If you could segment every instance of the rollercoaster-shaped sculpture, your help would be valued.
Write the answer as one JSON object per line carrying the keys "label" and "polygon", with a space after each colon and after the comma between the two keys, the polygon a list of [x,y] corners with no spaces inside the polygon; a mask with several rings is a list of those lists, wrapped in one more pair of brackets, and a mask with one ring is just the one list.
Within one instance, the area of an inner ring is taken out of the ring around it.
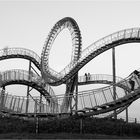
{"label": "rollercoaster-shaped sculpture", "polygon": [[[0,51],[0,60],[3,60],[13,58],[22,58],[28,60],[36,66],[41,73],[41,75],[31,71],[32,70],[27,71],[19,69],[9,70],[0,73],[0,85],[1,89],[0,98],[0,112],[2,113],[14,115],[25,116],[34,115],[34,114],[42,116],[52,116],[56,117],[64,114],[69,115],[81,114],[86,116],[103,114],[107,117],[113,116],[113,111],[116,110],[117,115],[124,110],[134,101],[140,97],[140,80],[138,75],[139,71],[137,71],[137,74],[131,73],[128,77],[124,79],[116,77],[116,84],[113,83],[113,76],[109,75],[91,75],[88,79],[84,76],[78,76],[78,71],[86,64],[97,56],[108,50],[113,48],[119,45],[127,43],[140,42],[140,28],[134,28],[122,30],[112,34],[97,41],[82,51],[81,44],[82,46],[82,40],[80,30],[75,20],[69,17],[66,17],[57,22],[51,30],[45,43],[42,51],[41,58],[34,52],[28,49],[20,48],[5,48]],[[56,38],[59,34],[64,28],[68,29],[71,35],[73,48],[71,61],[62,71],[58,72],[49,67],[49,56],[50,50]],[[21,84],[29,86],[39,91],[43,96],[41,100],[37,97],[33,97],[29,98],[21,96],[14,96],[7,93],[6,92],[4,87],[12,84]],[[102,88],[85,91],[77,92],[76,88],[79,86],[89,84],[108,84],[108,86]],[[56,96],[51,86],[57,86],[65,83],[66,87],[65,95]],[[129,83],[131,78],[135,83],[134,89],[132,89],[132,85]],[[114,99],[113,90],[114,85],[116,88],[116,96]]]}

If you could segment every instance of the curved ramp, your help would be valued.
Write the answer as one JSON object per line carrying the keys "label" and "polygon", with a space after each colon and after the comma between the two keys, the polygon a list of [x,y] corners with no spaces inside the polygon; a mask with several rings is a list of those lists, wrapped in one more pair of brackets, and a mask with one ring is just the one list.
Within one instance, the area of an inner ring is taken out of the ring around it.
{"label": "curved ramp", "polygon": [[[108,50],[119,45],[123,44],[136,42],[140,43],[140,28],[135,28],[127,29],[116,32],[97,41],[82,51],[81,50],[81,34],[78,25],[75,20],[69,17],[66,17],[57,22],[54,26],[50,32],[46,41],[41,55],[41,59],[33,52],[29,50],[19,49],[20,48],[12,49],[3,49],[0,53],[0,60],[12,58],[24,58],[29,60],[33,62],[41,71],[42,77],[38,79],[34,74],[29,73],[22,70],[14,70],[8,71],[4,73],[1,73],[1,86],[12,84],[23,84],[31,86],[41,92],[50,101],[52,98],[54,102],[56,101],[58,105],[60,105],[59,109],[55,113],[59,114],[63,114],[61,108],[65,108],[65,104],[68,104],[66,112],[70,112],[69,108],[74,96],[73,92],[74,92],[76,77],[79,70],[90,61],[99,55]],[[106,87],[94,90],[79,92],[78,97],[78,111],[74,111],[71,113],[82,114],[87,116],[90,115],[96,115],[109,112],[115,109],[124,108],[130,104],[134,101],[139,98],[140,94],[140,82],[139,78],[135,76],[134,79],[136,85],[133,92],[131,90],[132,88],[129,82],[129,77],[116,83],[116,99],[114,99],[113,92],[113,85]],[[72,54],[71,61],[61,72],[57,72],[49,67],[49,56],[50,50],[55,39],[60,32],[66,28],[69,30],[72,37],[73,49]],[[51,85],[56,86],[61,84],[66,83],[67,87],[65,96],[61,97],[56,97],[53,92],[50,95],[50,89],[45,82]],[[86,81],[88,84],[96,82],[100,82],[111,83],[111,81],[107,80],[102,80],[96,79],[98,80],[92,80]],[[85,84],[85,80],[78,83],[81,84]],[[45,79],[40,79],[43,77]]]}
{"label": "curved ramp", "polygon": [[[13,96],[11,95],[5,94],[7,95],[3,95],[3,98],[5,103],[3,108],[3,112],[8,113],[8,112],[12,115],[27,116],[36,113],[35,106],[39,106],[36,108],[40,108],[41,106],[41,110],[38,115],[43,116],[50,115],[57,116],[58,113],[59,115],[67,112],[68,114],[71,113],[67,110],[68,111],[65,111],[61,109],[66,107],[62,101],[62,99],[65,97],[61,97],[57,96],[56,99],[57,97],[58,104],[54,104],[50,103],[50,105],[48,102],[42,103],[38,102],[37,104],[37,100],[29,100],[29,104],[28,108],[29,112],[26,113],[28,114],[24,114],[26,105],[21,105],[24,104],[25,104],[27,100],[26,97]],[[23,83],[23,79],[26,80],[27,80],[27,78],[31,79],[28,81],[35,83],[36,80],[34,79],[39,79],[37,75],[32,76],[35,78],[28,77],[30,76],[28,72],[27,71],[19,70],[13,70],[9,71],[3,72],[2,81],[3,81],[1,85],[4,86],[6,81],[7,84],[12,84],[19,83],[17,84]],[[88,102],[91,102],[92,105],[95,106],[99,103],[99,99],[97,94],[101,94],[98,96],[102,98],[104,97],[104,101],[105,99],[107,103],[108,102],[111,100],[108,97],[107,93],[101,92],[97,92],[98,90],[93,90],[91,91],[84,91],[83,95],[82,96],[80,91],[79,96],[81,102],[81,100],[83,101],[89,97]],[[108,81],[106,80],[110,81],[105,83],[107,84],[113,83],[111,82],[112,76],[110,75],[105,75],[101,74],[103,75],[91,75],[91,80],[95,81],[94,83],[96,83],[96,79],[99,83],[99,80],[101,84],[103,80]],[[117,85],[118,88],[122,88],[122,86],[124,90],[125,91],[121,93],[124,95],[125,93],[130,91],[129,87],[124,86],[122,85],[125,85],[121,78],[117,77],[119,78],[116,78],[118,82],[120,82],[119,86]],[[123,108],[121,108],[116,112],[119,113],[125,109]],[[84,77],[82,76],[78,78],[83,80],[78,80],[82,82],[83,82]],[[95,94],[94,96],[89,92],[93,92]],[[112,94],[111,93],[110,96],[112,96],[112,100],[113,98]],[[111,116],[111,114],[106,114],[109,116]],[[27,76],[23,76],[23,72],[25,75]],[[96,104],[94,104],[94,101],[96,101]],[[2,94],[0,98],[2,99]],[[24,81],[26,84],[28,83]],[[11,73],[13,72],[14,74]],[[119,98],[118,95],[117,97]],[[44,114],[47,113],[46,115]],[[98,89],[100,90],[102,89]],[[103,88],[102,90],[104,90]],[[12,82],[14,83],[11,83]],[[104,83],[106,82],[103,82]],[[2,100],[1,101],[2,103]],[[21,103],[22,102],[24,103]],[[63,106],[65,107],[62,107]]]}
{"label": "curved ramp", "polygon": [[[0,108],[1,112],[8,115],[25,116],[30,116],[30,114],[34,115],[39,113],[43,115],[46,114],[54,113],[58,112],[58,111],[59,106],[57,104],[57,106],[53,103],[54,102],[50,103],[44,98],[43,98],[41,103],[40,101],[40,97],[28,98],[28,101],[27,98],[28,97],[23,96],[19,96],[11,95],[2,90],[0,92]],[[26,104],[27,102],[27,100],[29,105],[28,106],[28,110]]]}
{"label": "curved ramp", "polygon": [[[113,95],[112,98],[109,102],[108,99],[105,103],[103,100],[105,100],[106,95],[110,93],[109,97],[112,97],[110,96],[113,90],[112,91],[111,87],[112,86],[103,88],[100,90],[99,88],[96,92],[98,93],[99,96],[99,92],[104,93],[104,98],[104,99],[103,98],[101,102],[100,99],[101,101],[101,96],[98,98],[96,98],[94,100],[96,99],[96,102],[97,104],[92,106],[83,102],[84,105],[82,106],[81,111],[80,109],[77,113],[81,112],[85,114],[83,115],[96,115],[106,113],[112,111],[121,107],[124,108],[129,105],[134,101],[140,97],[140,80],[137,76],[133,76],[133,80],[135,81],[135,86],[134,91],[131,91],[125,92],[126,90],[122,91],[124,90],[121,91],[117,89],[116,90],[117,96],[116,100],[113,99]],[[125,79],[125,83],[126,85],[126,81],[129,88],[131,88],[131,86],[129,82],[129,80],[131,76],[131,75]],[[83,96],[81,100],[88,100]],[[92,103],[93,100],[87,99]],[[88,91],[91,92],[92,94],[92,91]],[[89,98],[88,95],[87,98]],[[98,95],[93,95],[96,96]],[[88,94],[87,92],[86,94]],[[94,94],[96,94],[95,92]],[[121,84],[121,81],[120,82]],[[91,94],[90,95],[91,97]],[[100,104],[99,102],[100,101]],[[98,101],[97,100],[98,99]]]}
{"label": "curved ramp", "polygon": [[[106,84],[113,85],[113,77],[112,75],[102,74],[94,74],[90,75],[90,77],[83,76],[79,76],[78,79],[78,84],[79,86],[91,84]],[[119,77],[116,76],[116,86],[117,86],[124,89],[129,92],[131,91],[129,87],[129,83],[123,79]]]}
{"label": "curved ramp", "polygon": [[51,87],[47,84],[45,84],[45,82],[37,75],[33,73],[30,74],[28,71],[19,69],[12,69],[14,70],[10,70],[3,72],[1,72],[0,77],[0,87],[3,87],[8,85],[17,84],[21,84],[33,87],[34,88],[38,91],[43,95],[44,95],[44,97],[49,99],[51,98],[56,102],[57,102],[55,94]]}
{"label": "curved ramp", "polygon": [[[99,40],[92,44],[88,47],[82,51],[81,56],[75,63],[75,61],[71,61],[62,71],[58,73],[59,72],[54,71],[51,69],[49,70],[49,74],[47,74],[51,77],[53,77],[54,78],[50,79],[49,84],[54,85],[59,85],[63,83],[70,78],[75,74],[85,65],[94,58],[104,52],[114,47],[118,46],[122,44],[131,43],[139,43],[140,41],[140,28],[130,28],[132,29],[127,29],[116,32]],[[42,61],[44,64],[46,60],[44,59],[42,59]],[[47,65],[46,67],[49,69],[49,68]]]}
{"label": "curved ramp", "polygon": [[[73,115],[75,114],[88,116],[93,115],[97,115],[113,111],[115,109],[120,109],[116,112],[120,113],[122,111],[129,105],[134,101],[139,98],[140,94],[139,95],[140,91],[138,84],[140,83],[140,80],[136,77],[135,78],[136,85],[135,87],[135,91],[131,93],[129,89],[126,96],[126,88],[125,90],[119,87],[115,87],[117,88],[117,97],[115,101],[114,101],[112,93],[113,89],[113,87],[111,86],[109,86],[102,88],[94,90],[84,91],[78,93],[78,111],[75,112],[73,109]],[[63,100],[64,97],[60,96],[57,96],[58,105],[57,107],[51,106],[53,105],[48,106],[47,112],[47,114],[52,115],[57,117],[59,115],[64,114],[66,113],[61,110],[61,107]],[[22,109],[21,114],[20,113],[15,111],[17,109],[14,109],[10,111],[11,108],[8,109],[10,110],[6,109],[4,111],[11,112],[16,115],[16,114],[25,115],[24,113],[24,109]],[[123,80],[119,82],[122,84],[124,83],[124,80]],[[15,96],[11,96],[11,98],[15,100]],[[65,114],[69,115],[70,111],[69,109],[68,112]],[[125,78],[125,82],[129,80],[129,76],[126,80]],[[44,115],[44,114],[43,110],[40,114]],[[34,112],[29,112],[28,116],[31,113],[36,113]],[[69,98],[68,96],[64,98]],[[128,85],[129,87],[131,86],[129,85]],[[7,101],[5,100],[4,100],[5,102]],[[10,101],[9,104],[11,104]],[[121,91],[121,95],[120,93]]]}
{"label": "curved ramp", "polygon": [[40,63],[41,65],[41,59],[36,53],[31,50],[23,48],[4,48],[0,50],[0,60],[2,60],[14,58],[21,58],[29,60],[34,63],[36,67],[40,70],[41,68]]}

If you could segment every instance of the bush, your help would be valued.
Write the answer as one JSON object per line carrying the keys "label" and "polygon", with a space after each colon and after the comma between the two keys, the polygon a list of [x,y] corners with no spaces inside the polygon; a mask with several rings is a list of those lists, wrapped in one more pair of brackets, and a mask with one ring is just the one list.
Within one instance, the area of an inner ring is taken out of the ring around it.
{"label": "bush", "polygon": [[[58,118],[50,120],[41,119],[40,117],[39,122],[39,133],[80,133],[81,123],[81,118],[82,120],[82,131],[83,133],[100,134],[110,135],[127,136],[140,136],[140,124],[129,123],[125,123],[123,120],[119,120],[98,118],[89,118],[91,117],[84,118],[68,117],[70,118],[62,119],[58,119]],[[35,133],[36,131],[36,122],[34,118],[29,120],[28,118],[28,120],[17,118],[0,117],[0,133],[7,133],[11,132],[18,133]]]}

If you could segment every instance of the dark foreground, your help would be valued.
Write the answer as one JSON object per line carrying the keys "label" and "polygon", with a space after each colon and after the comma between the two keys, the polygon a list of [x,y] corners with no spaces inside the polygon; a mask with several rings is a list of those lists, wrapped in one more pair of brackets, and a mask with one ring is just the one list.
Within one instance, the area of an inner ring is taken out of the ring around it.
{"label": "dark foreground", "polygon": [[63,133],[47,134],[42,134],[26,133],[8,133],[4,134],[0,134],[0,139],[137,139],[137,137],[120,136],[107,135],[91,134],[75,134],[77,133],[72,134],[68,133]]}
{"label": "dark foreground", "polygon": [[[0,139],[133,139],[140,138],[140,124],[132,123],[127,123],[123,120],[122,119],[118,120],[101,118],[96,118],[88,117],[84,118],[74,117],[60,119],[56,118],[52,119],[46,119],[38,118],[38,122],[36,118],[25,118],[13,117],[9,116],[9,117],[0,116]],[[35,133],[38,132],[38,134]]]}

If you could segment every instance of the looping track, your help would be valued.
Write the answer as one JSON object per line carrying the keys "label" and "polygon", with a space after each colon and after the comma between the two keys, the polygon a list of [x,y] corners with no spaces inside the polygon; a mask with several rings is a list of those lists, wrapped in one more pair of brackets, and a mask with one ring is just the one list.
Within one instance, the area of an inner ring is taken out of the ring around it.
{"label": "looping track", "polygon": [[[45,75],[49,75],[49,76],[51,79],[47,82],[51,85],[57,85],[61,84],[67,80],[75,74],[85,65],[94,58],[104,52],[112,48],[123,44],[132,43],[139,43],[140,41],[140,28],[130,28],[132,29],[127,29],[116,32],[99,40],[92,44],[84,50],[82,52],[80,56],[79,60],[75,61],[73,60],[60,72],[59,73],[55,71],[50,68],[49,69],[48,62],[48,56],[49,54],[46,50],[46,58],[44,53],[44,55],[42,55],[42,63],[45,63],[47,69],[45,70],[50,72],[49,73]],[[47,49],[47,44],[45,48]],[[42,50],[45,52],[45,49]],[[43,68],[45,69],[44,66]]]}
{"label": "looping track", "polygon": [[[66,17],[57,22],[53,27],[49,34],[42,51],[41,58],[34,52],[30,50],[22,48],[9,48],[0,50],[0,60],[12,58],[21,58],[29,60],[40,70],[42,75],[38,76],[35,74],[31,75],[28,71],[20,70],[12,70],[1,72],[1,78],[0,85],[1,87],[13,84],[21,84],[30,86],[38,90],[48,101],[48,103],[44,102],[40,104],[38,103],[39,107],[46,106],[46,109],[43,108],[41,113],[48,113],[55,116],[56,115],[65,113],[70,114],[70,105],[74,98],[75,82],[78,75],[77,74],[80,69],[97,56],[110,49],[118,46],[122,44],[131,43],[135,42],[136,43],[140,43],[140,28],[135,28],[127,29],[116,32],[97,41],[82,51],[81,44],[82,46],[82,41],[80,30],[75,20],[69,17]],[[82,114],[86,116],[93,115],[97,115],[106,113],[111,112],[106,116],[111,116],[114,109],[117,109],[117,113],[120,113],[134,101],[140,97],[140,92],[139,88],[140,84],[140,80],[137,76],[133,77],[136,85],[133,93],[131,90],[131,86],[129,83],[129,76],[125,79],[121,79],[116,77],[117,81],[115,87],[116,85],[116,95],[117,97],[115,101],[113,95],[113,83],[112,77],[110,78],[104,75],[92,75],[88,81],[83,77],[78,77],[78,85],[80,86],[88,84],[100,83],[103,84],[109,84],[110,86],[94,90],[79,92],[78,95],[78,110],[71,112],[73,114]],[[58,72],[49,67],[49,56],[52,45],[56,38],[63,29],[68,29],[71,35],[73,48],[72,54],[71,61],[64,69]],[[66,84],[66,92],[63,97],[59,96],[55,96],[54,92],[50,86],[57,86],[61,84]],[[0,101],[2,108],[3,112],[6,112],[8,107],[3,105],[9,104],[7,102],[7,97],[3,96],[1,91]],[[23,111],[18,112],[18,109],[13,107],[13,114],[26,113]],[[30,112],[35,114],[35,111]],[[5,100],[4,104],[2,100]],[[19,109],[22,110],[22,107]]]}
{"label": "looping track", "polygon": [[[49,67],[49,53],[53,43],[58,34],[64,29],[66,28],[68,29],[70,33],[72,38],[72,42],[73,48],[71,61],[72,63],[76,63],[80,57],[81,55],[81,34],[78,26],[75,20],[71,18],[67,17],[57,22],[54,26],[50,32],[43,48],[42,55],[41,54],[42,70],[42,75],[47,78],[45,80],[51,84],[52,82],[49,81],[59,81],[56,85],[61,84],[66,81],[63,77],[61,72],[59,73],[55,71]],[[61,80],[60,79],[60,77],[62,77]]]}

